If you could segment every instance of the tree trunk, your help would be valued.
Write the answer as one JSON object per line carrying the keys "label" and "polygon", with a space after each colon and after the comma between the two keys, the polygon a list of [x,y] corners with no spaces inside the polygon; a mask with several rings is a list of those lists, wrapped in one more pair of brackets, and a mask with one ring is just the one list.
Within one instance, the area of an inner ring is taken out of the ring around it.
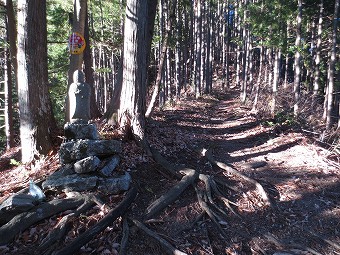
{"label": "tree trunk", "polygon": [[9,43],[10,55],[10,57],[13,67],[16,89],[18,85],[17,74],[18,65],[17,58],[17,32],[15,15],[12,0],[6,0],[6,5],[7,25],[7,35]]}
{"label": "tree trunk", "polygon": [[[107,120],[109,124],[115,123],[117,119],[117,112],[120,106],[121,99],[121,95],[123,79],[123,66],[122,62],[119,66],[117,74],[115,80],[114,84],[114,88],[110,102],[106,112],[104,114],[103,118]],[[147,63],[149,63],[149,59],[151,54],[151,46],[153,34],[155,17],[156,15],[157,4],[157,0],[148,0],[147,3],[148,3],[147,14],[148,15],[147,19],[147,23],[146,54]],[[123,63],[124,53],[123,51],[121,58]]]}
{"label": "tree trunk", "polygon": [[321,53],[322,33],[322,29],[323,17],[324,5],[323,7],[324,2],[325,1],[321,0],[320,3],[319,15],[317,29],[316,43],[315,56],[315,63],[313,87],[313,105],[315,105],[320,88],[320,73]]}
{"label": "tree trunk", "polygon": [[[74,0],[74,10],[73,17],[72,32],[76,32],[83,36],[84,36],[85,24],[86,15],[87,7],[87,0]],[[83,59],[84,53],[79,53],[81,54],[71,54],[70,57],[70,64],[68,74],[68,87],[69,89],[69,85],[73,82],[73,73],[77,70],[82,70]],[[67,97],[66,104],[66,121],[70,121],[70,116],[68,116],[69,112],[69,104],[68,99]]]}
{"label": "tree trunk", "polygon": [[264,58],[265,52],[266,50],[262,47],[264,46],[260,46],[260,60],[257,79],[256,84],[255,92],[255,96],[253,104],[252,111],[255,111],[257,106],[259,95],[260,88],[262,77],[263,79],[262,72],[263,74],[264,62]]}
{"label": "tree trunk", "polygon": [[134,139],[148,152],[148,146],[145,135],[145,110],[146,88],[147,63],[146,58],[147,53],[146,48],[147,12],[147,2],[143,0],[127,0],[126,13],[124,32],[124,46],[123,73],[122,88],[120,106],[118,113],[118,119],[120,128],[126,136],[133,135]]}
{"label": "tree trunk", "polygon": [[274,68],[273,73],[274,71],[274,75],[272,89],[272,95],[273,99],[272,101],[272,105],[271,112],[273,118],[275,114],[276,98],[278,88],[280,72],[280,67],[281,53],[281,49],[275,49],[275,53]]}
{"label": "tree trunk", "polygon": [[243,17],[244,23],[242,39],[243,39],[243,49],[242,60],[243,64],[242,69],[242,76],[241,93],[240,97],[241,99],[241,103],[245,103],[247,95],[248,69],[249,58],[250,54],[249,49],[249,32],[248,27],[247,23],[246,25],[248,0],[245,0]]}
{"label": "tree trunk", "polygon": [[194,1],[195,7],[194,5],[195,19],[195,28],[194,32],[195,44],[194,67],[194,78],[193,78],[195,90],[195,96],[198,97],[201,95],[201,76],[200,78],[201,71],[202,51],[202,45],[201,41],[202,37],[202,27],[201,6],[201,0],[196,0]]}
{"label": "tree trunk", "polygon": [[13,86],[12,71],[12,67],[10,59],[10,53],[8,48],[6,46],[4,53],[5,58],[4,59],[5,62],[4,67],[4,97],[5,95],[4,104],[4,112],[5,122],[6,144],[6,149],[10,149],[10,148],[14,147],[14,139],[13,118],[13,103],[12,98],[13,100],[12,90]]}
{"label": "tree trunk", "polygon": [[16,26],[15,22],[13,4],[11,0],[6,0],[6,16],[7,14],[6,22],[7,40],[9,47],[5,47],[5,63],[4,67],[5,71],[4,75],[5,77],[5,122],[6,144],[7,149],[11,148],[15,146],[14,139],[13,111],[13,87],[12,66],[13,64],[15,83],[17,86],[17,62],[16,55],[17,51],[16,44]]}
{"label": "tree trunk", "polygon": [[301,72],[301,68],[300,61],[301,57],[300,50],[301,40],[302,20],[302,0],[298,0],[298,9],[297,22],[296,39],[295,44],[296,50],[295,54],[294,67],[295,68],[294,75],[294,116],[297,117],[298,115],[299,108],[300,94],[300,90]]}
{"label": "tree trunk", "polygon": [[331,46],[329,63],[328,68],[328,87],[326,96],[327,96],[326,117],[326,129],[330,129],[332,125],[335,122],[332,120],[332,116],[334,97],[333,93],[334,91],[334,77],[336,58],[336,54],[337,34],[338,16],[339,4],[339,0],[335,0],[334,12],[333,23],[333,30],[331,40]]}
{"label": "tree trunk", "polygon": [[91,115],[91,119],[97,118],[102,116],[102,115],[98,108],[96,101],[93,72],[92,64],[92,60],[90,42],[89,30],[88,17],[88,11],[86,10],[85,26],[84,33],[84,37],[87,45],[84,51],[84,70],[86,82],[91,86],[90,111]]}
{"label": "tree trunk", "polygon": [[33,160],[35,155],[40,154],[46,155],[51,148],[51,143],[49,129],[52,125],[54,121],[51,109],[51,103],[48,90],[47,53],[47,37],[46,14],[46,1],[24,0],[19,0],[18,3],[18,38],[18,52],[17,56],[18,62],[18,94],[20,114],[20,133],[22,152],[22,162],[27,163]]}

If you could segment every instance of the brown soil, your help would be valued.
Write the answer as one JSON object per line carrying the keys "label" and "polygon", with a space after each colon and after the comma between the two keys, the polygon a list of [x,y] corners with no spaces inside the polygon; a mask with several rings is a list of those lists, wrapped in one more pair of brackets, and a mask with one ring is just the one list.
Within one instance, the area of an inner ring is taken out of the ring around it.
{"label": "brown soil", "polygon": [[[212,222],[203,212],[198,203],[195,191],[191,186],[172,204],[165,209],[146,225],[178,249],[189,254],[340,254],[340,165],[328,159],[329,152],[303,133],[285,126],[266,126],[246,107],[240,105],[235,95],[218,92],[218,96],[211,96],[198,99],[188,98],[179,102],[175,106],[156,113],[152,121],[148,123],[148,138],[151,145],[158,149],[163,156],[173,164],[187,166],[209,175],[227,184],[230,188],[224,190],[229,199],[238,204],[233,208],[241,217],[237,216],[215,201],[229,215],[219,222],[227,236],[221,236]],[[142,220],[147,206],[177,183],[176,179],[167,178],[164,169],[147,156],[132,142],[124,142],[124,150],[121,170],[128,170],[132,174],[134,184],[138,189],[138,195],[128,212],[129,217]],[[35,166],[8,167],[0,172],[0,200],[26,186],[29,178],[40,179],[56,169],[58,165],[56,153],[52,153],[43,162],[37,161]],[[57,215],[21,233],[11,244],[0,247],[0,254],[32,254],[41,241],[60,219],[62,215]],[[119,219],[84,247],[78,254],[118,254],[122,233],[122,220]],[[265,205],[256,191],[244,181],[211,164],[199,151],[204,148],[211,149],[216,160],[231,164],[242,173],[260,182],[273,201],[273,206],[269,207]],[[158,243],[131,225],[127,254],[166,254]],[[105,212],[96,207],[73,223],[73,229],[66,238],[66,243],[104,216]],[[116,202],[121,200],[118,195],[104,198],[109,206],[114,207]]]}

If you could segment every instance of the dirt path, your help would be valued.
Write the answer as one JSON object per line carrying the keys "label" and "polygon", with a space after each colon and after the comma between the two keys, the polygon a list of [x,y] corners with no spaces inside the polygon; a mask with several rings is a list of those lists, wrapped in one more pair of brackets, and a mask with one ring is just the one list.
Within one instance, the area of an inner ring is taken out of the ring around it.
{"label": "dirt path", "polygon": [[[328,151],[313,144],[312,140],[306,137],[302,133],[287,129],[264,126],[246,107],[241,107],[235,95],[218,92],[218,97],[204,97],[198,100],[190,98],[181,101],[174,107],[157,112],[147,128],[149,141],[171,163],[195,169],[201,173],[209,175],[225,184],[223,191],[231,201],[237,204],[233,208],[239,216],[235,215],[216,199],[216,204],[224,209],[227,216],[220,214],[219,225],[224,230],[225,236],[221,235],[216,227],[199,206],[195,190],[189,186],[177,200],[152,219],[146,226],[157,233],[178,249],[188,254],[202,255],[215,254],[273,254],[277,255],[302,254],[340,254],[340,166],[326,158]],[[138,196],[132,206],[128,216],[142,221],[148,205],[175,185],[177,181],[164,175],[164,169],[147,156],[132,142],[124,142],[122,157],[121,170],[128,170],[132,175],[134,184],[138,189]],[[60,219],[59,214],[30,228],[22,233],[10,245],[0,247],[0,254],[34,254],[41,241]],[[58,157],[55,153],[43,169],[37,167],[24,172],[21,168],[8,169],[0,174],[2,185],[2,197],[17,190],[29,177],[42,178],[58,167]],[[85,246],[78,254],[118,254],[122,237],[122,220],[116,220],[113,224]],[[200,152],[203,148],[210,149],[215,159],[221,162],[232,164],[238,171],[260,182],[272,200],[273,207],[266,206],[254,188],[243,180],[211,164]],[[130,225],[127,254],[131,255],[166,254],[157,242]],[[72,230],[65,239],[67,243],[98,221],[104,214],[98,206],[74,221]],[[108,197],[106,202],[113,208],[122,195]]]}
{"label": "dirt path", "polygon": [[[340,243],[340,171],[339,166],[326,159],[327,151],[313,144],[303,134],[289,130],[283,133],[277,132],[275,128],[263,126],[245,107],[241,107],[232,95],[225,95],[220,98],[204,98],[197,101],[185,100],[175,107],[156,114],[156,121],[150,124],[150,133],[151,143],[155,145],[167,159],[176,164],[182,164],[221,179],[235,189],[227,191],[231,200],[238,204],[237,211],[241,216],[241,220],[229,212],[229,217],[220,223],[228,234],[228,238],[221,237],[209,219],[205,217],[193,224],[201,212],[192,189],[187,190],[184,196],[157,218],[159,223],[150,226],[153,230],[164,235],[181,250],[191,254],[273,254],[280,251],[285,251],[289,254],[340,254],[340,250],[331,244]],[[214,158],[225,163],[231,163],[241,172],[261,183],[274,201],[274,208],[265,207],[254,190],[241,180],[229,175],[222,170],[213,166],[197,152],[203,148],[213,149]],[[145,175],[138,170],[135,176],[141,192],[140,199],[137,204],[141,209],[147,205],[152,197],[157,198],[175,183],[156,173],[150,183],[150,171]],[[145,249],[141,254],[163,254],[158,246],[153,244],[155,250],[145,253]],[[135,242],[139,245],[145,245],[145,239]],[[138,250],[131,247],[132,254]],[[145,248],[150,251],[150,244]]]}

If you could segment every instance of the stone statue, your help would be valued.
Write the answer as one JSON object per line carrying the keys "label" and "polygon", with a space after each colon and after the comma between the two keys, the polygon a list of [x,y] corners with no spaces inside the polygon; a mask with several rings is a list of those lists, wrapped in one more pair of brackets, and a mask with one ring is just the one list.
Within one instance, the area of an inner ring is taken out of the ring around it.
{"label": "stone statue", "polygon": [[74,123],[85,124],[90,120],[90,102],[91,90],[90,85],[84,82],[84,73],[80,70],[76,70],[73,75],[73,83],[70,85],[68,93],[69,102],[70,110],[69,115],[70,119],[70,123]]}

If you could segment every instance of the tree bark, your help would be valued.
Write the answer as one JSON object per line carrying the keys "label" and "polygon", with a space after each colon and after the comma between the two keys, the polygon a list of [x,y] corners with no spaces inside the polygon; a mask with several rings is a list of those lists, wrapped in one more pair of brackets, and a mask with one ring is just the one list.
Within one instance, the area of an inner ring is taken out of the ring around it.
{"label": "tree bark", "polygon": [[47,38],[46,15],[46,1],[22,0],[18,0],[18,52],[17,56],[18,62],[18,93],[20,116],[20,133],[22,152],[22,162],[27,163],[33,160],[35,155],[40,154],[46,155],[49,151],[51,147],[50,132],[50,128],[55,126],[48,89],[47,54]]}
{"label": "tree bark", "polygon": [[314,76],[313,89],[313,93],[314,99],[313,97],[314,102],[313,102],[315,105],[316,98],[319,92],[320,88],[320,70],[321,56],[322,30],[323,17],[324,5],[324,0],[321,0],[320,3],[319,15],[317,29],[315,56],[315,65]]}
{"label": "tree bark", "polygon": [[[94,85],[94,81],[92,64],[92,60],[90,42],[89,30],[88,17],[88,10],[86,9],[85,25],[84,34],[84,38],[86,42],[86,47],[84,51],[84,70],[86,82],[91,86],[91,96],[90,101],[91,99],[90,106],[90,113],[91,119],[97,118],[102,116],[102,115],[98,108],[96,101],[96,97]],[[86,7],[87,9],[87,4]]]}
{"label": "tree bark", "polygon": [[294,116],[297,117],[298,115],[299,110],[300,92],[301,71],[301,66],[300,62],[301,56],[300,52],[302,23],[302,0],[298,0],[298,10],[297,21],[296,38],[295,45],[296,49],[295,56],[294,65],[295,69],[294,74]]}
{"label": "tree bark", "polygon": [[339,0],[335,0],[334,12],[333,23],[333,29],[331,38],[330,43],[331,41],[331,46],[329,62],[328,67],[328,87],[326,97],[327,97],[326,112],[326,129],[330,129],[332,125],[334,122],[332,119],[332,115],[334,99],[334,94],[333,96],[334,88],[334,77],[336,58],[337,33],[338,17],[339,4]]}
{"label": "tree bark", "polygon": [[[87,0],[74,0],[74,10],[73,17],[72,32],[76,32],[83,36],[84,36],[85,25],[85,21],[87,8]],[[68,89],[73,80],[73,73],[77,70],[82,70],[83,60],[84,54],[83,52],[79,54],[71,54],[70,57],[70,64],[68,74]],[[66,104],[66,110],[65,114],[66,118],[66,121],[70,121],[69,110],[69,104],[68,99],[67,97]]]}
{"label": "tree bark", "polygon": [[118,121],[121,129],[126,137],[133,136],[137,143],[149,152],[149,147],[145,135],[145,112],[146,90],[147,61],[146,60],[147,55],[146,46],[147,18],[147,2],[142,0],[128,0],[127,2],[125,23],[124,32],[124,42],[123,75],[121,96],[120,101],[120,105],[118,113]]}
{"label": "tree bark", "polygon": [[[5,57],[4,72],[4,79],[5,105],[4,109],[5,121],[6,144],[6,148],[9,149],[15,146],[14,139],[13,116],[13,83],[11,59],[10,55],[10,51],[9,47],[5,46],[5,50],[4,53]],[[7,32],[8,30],[8,20],[7,18],[6,24]],[[8,31],[7,34],[7,41],[10,45],[8,33]],[[16,63],[16,59],[12,59],[15,61]]]}

